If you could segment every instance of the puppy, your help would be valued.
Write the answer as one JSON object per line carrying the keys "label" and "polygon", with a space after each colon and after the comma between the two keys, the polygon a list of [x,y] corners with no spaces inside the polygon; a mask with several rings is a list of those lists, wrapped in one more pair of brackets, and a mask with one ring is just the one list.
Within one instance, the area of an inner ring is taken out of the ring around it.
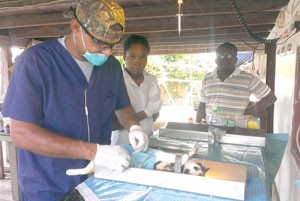
{"label": "puppy", "polygon": [[[200,164],[199,159],[193,158],[192,157],[196,152],[196,150],[191,150],[193,151],[189,152],[189,155],[185,154],[182,157],[182,162],[181,173],[186,174],[197,176],[205,176],[205,173],[210,169],[206,167],[201,163]],[[175,163],[171,162],[163,161],[157,161],[154,165],[154,170],[166,171],[170,172],[174,172],[175,168]]]}
{"label": "puppy", "polygon": [[199,162],[199,159],[190,158],[182,167],[181,172],[184,174],[188,174],[196,176],[205,176],[205,174],[209,169]]}
{"label": "puppy", "polygon": [[183,164],[181,172],[185,174],[188,174],[196,176],[205,176],[205,174],[209,169],[201,163],[199,159],[193,157],[196,153],[197,152],[197,148],[193,148],[189,153],[189,160],[188,160]]}

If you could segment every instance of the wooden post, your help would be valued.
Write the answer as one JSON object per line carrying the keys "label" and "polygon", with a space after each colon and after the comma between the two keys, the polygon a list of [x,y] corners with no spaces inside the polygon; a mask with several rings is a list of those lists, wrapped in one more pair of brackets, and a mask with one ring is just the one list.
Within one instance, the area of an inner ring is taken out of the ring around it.
{"label": "wooden post", "polygon": [[[274,41],[269,43],[268,42],[265,46],[265,50],[267,55],[266,75],[266,84],[270,87],[273,92],[275,92],[275,79],[276,59],[276,42]],[[267,115],[266,122],[266,132],[269,133],[273,133],[274,117],[274,105],[273,105],[269,107],[266,112],[267,112],[266,117]]]}
{"label": "wooden post", "polygon": [[[5,59],[1,60],[2,65],[3,69],[1,69],[1,78],[0,91],[1,105],[0,112],[2,112],[2,102],[5,96],[6,92],[6,88],[8,85],[8,65],[9,60],[11,60],[10,46],[8,40],[9,42],[9,38],[5,36],[0,36],[0,46],[2,50],[0,55],[6,57],[6,61]],[[4,170],[4,165],[3,152],[2,141],[0,141],[0,179],[4,179],[5,175]]]}
{"label": "wooden post", "polygon": [[13,200],[21,201],[20,191],[19,187],[18,176],[18,170],[17,159],[18,161],[17,149],[11,141],[7,143],[9,148],[10,162],[11,179],[12,189],[12,194]]}
{"label": "wooden post", "polygon": [[2,141],[0,141],[0,179],[4,179],[5,175],[4,171],[4,167],[3,154],[2,145]]}
{"label": "wooden post", "polygon": [[13,200],[20,201],[21,201],[20,191],[19,187],[18,176],[18,170],[17,172],[18,166],[18,161],[17,163],[18,158],[17,149],[13,143],[12,144],[11,136],[6,134],[0,133],[0,142],[4,141],[5,143],[6,141],[9,151],[10,159],[10,166],[11,180],[12,196]]}

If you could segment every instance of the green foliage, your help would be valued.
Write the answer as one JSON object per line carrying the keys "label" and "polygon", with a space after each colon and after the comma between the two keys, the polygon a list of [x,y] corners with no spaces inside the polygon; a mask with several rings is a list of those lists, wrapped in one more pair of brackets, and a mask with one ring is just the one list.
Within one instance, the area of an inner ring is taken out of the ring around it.
{"label": "green foliage", "polygon": [[188,80],[194,80],[199,81],[203,79],[203,78],[206,73],[206,70],[205,72],[200,68],[196,68],[190,69],[186,68],[174,67],[164,66],[166,71],[169,72],[167,76],[170,79]]}
{"label": "green foliage", "polygon": [[[190,55],[163,55],[161,56],[157,56],[160,58],[161,62],[157,68],[157,64],[154,62],[148,62],[148,64],[151,63],[147,68],[147,71],[153,74],[159,78],[163,76],[165,76],[169,79],[184,80],[190,80],[201,81],[204,77],[207,72],[207,70],[206,69],[202,67],[201,62],[199,65],[199,61],[193,61],[193,57],[192,59]],[[149,61],[151,61],[152,57],[150,55]],[[156,72],[158,71],[162,71],[160,73]]]}
{"label": "green foliage", "polygon": [[[207,72],[207,69],[203,68],[201,64],[197,60],[193,62],[190,55],[169,55],[151,56],[151,54],[148,58],[148,62],[146,67],[145,69],[148,73],[152,74],[158,78],[160,78],[167,77],[168,79],[183,80],[190,80],[199,81],[203,80],[204,77]],[[125,62],[122,56],[118,57],[118,58],[122,66]]]}
{"label": "green foliage", "polygon": [[175,63],[183,59],[184,56],[182,55],[162,55],[161,57],[165,62],[170,63]]}
{"label": "green foliage", "polygon": [[161,65],[157,64],[151,62],[148,62],[148,63],[145,69],[146,69],[147,72],[157,77],[157,78],[161,78],[162,76],[162,72],[160,68],[160,66]]}
{"label": "green foliage", "polygon": [[[157,77],[158,80],[163,80],[165,83],[173,99],[183,99],[187,97],[187,96],[191,96],[192,102],[198,102],[200,89],[200,86],[192,89],[191,81],[192,82],[202,81],[207,72],[208,72],[207,67],[203,67],[202,61],[197,58],[197,55],[149,55],[147,65],[145,71]],[[125,63],[122,57],[118,57],[121,64]]]}
{"label": "green foliage", "polygon": [[120,56],[116,58],[119,60],[119,61],[122,67],[125,65],[125,62],[122,56]]}

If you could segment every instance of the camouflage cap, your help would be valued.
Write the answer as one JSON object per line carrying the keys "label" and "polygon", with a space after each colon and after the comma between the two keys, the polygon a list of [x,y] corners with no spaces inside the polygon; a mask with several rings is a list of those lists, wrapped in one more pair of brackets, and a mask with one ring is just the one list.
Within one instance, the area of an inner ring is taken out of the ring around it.
{"label": "camouflage cap", "polygon": [[[67,10],[64,14],[65,17],[71,18],[75,18],[88,30],[100,36],[108,38],[120,38],[124,32],[125,26],[125,16],[123,8],[119,6],[116,0],[77,0],[78,4],[75,11],[72,8]],[[118,24],[123,28],[120,30],[112,29],[111,26]]]}

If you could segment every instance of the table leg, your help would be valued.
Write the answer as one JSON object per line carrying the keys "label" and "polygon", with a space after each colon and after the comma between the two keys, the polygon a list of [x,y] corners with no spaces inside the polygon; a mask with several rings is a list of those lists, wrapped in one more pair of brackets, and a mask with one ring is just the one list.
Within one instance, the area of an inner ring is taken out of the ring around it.
{"label": "table leg", "polygon": [[0,140],[0,179],[4,179],[5,176],[4,167],[3,152],[2,142]]}
{"label": "table leg", "polygon": [[10,165],[11,176],[12,194],[13,200],[17,201],[21,201],[19,186],[18,182],[17,159],[17,149],[12,142],[8,142],[9,151]]}

